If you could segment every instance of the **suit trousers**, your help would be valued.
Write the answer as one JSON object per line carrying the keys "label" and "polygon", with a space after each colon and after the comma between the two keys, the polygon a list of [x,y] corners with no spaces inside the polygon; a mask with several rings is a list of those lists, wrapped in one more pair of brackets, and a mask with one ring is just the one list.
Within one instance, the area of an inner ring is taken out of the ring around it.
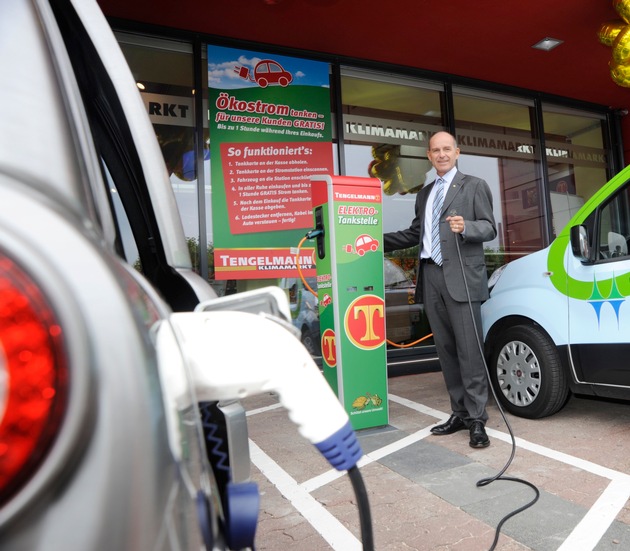
{"label": "suit trousers", "polygon": [[480,349],[482,339],[481,302],[475,301],[470,304],[453,300],[446,285],[442,266],[426,264],[422,266],[424,306],[431,328],[445,382],[450,398],[452,412],[463,420],[468,427],[473,420],[480,420],[485,424],[488,418],[486,407],[488,396],[488,380],[484,361]]}

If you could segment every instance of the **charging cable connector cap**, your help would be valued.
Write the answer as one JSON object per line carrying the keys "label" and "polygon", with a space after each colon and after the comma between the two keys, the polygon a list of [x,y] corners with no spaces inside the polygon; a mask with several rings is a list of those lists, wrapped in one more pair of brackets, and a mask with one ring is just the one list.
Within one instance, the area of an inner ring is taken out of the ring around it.
{"label": "charging cable connector cap", "polygon": [[315,228],[306,233],[305,237],[308,239],[313,239],[318,237],[324,233],[324,230],[319,228]]}
{"label": "charging cable connector cap", "polygon": [[[197,401],[216,401],[242,398],[266,392],[277,393],[290,418],[298,427],[300,433],[316,447],[337,470],[347,470],[356,465],[363,454],[345,410],[302,343],[283,325],[274,321],[273,317],[238,311],[175,312],[170,319],[194,387]],[[247,344],[242,343],[246,335]]]}

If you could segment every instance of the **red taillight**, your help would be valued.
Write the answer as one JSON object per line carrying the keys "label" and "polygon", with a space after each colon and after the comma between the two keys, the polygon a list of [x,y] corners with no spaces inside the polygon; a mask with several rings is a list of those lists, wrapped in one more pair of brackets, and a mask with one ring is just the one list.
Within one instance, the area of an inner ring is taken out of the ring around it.
{"label": "red taillight", "polygon": [[58,431],[66,405],[68,381],[67,369],[62,343],[62,331],[50,306],[35,282],[16,264],[0,253],[0,504],[6,502],[31,477],[49,449]]}

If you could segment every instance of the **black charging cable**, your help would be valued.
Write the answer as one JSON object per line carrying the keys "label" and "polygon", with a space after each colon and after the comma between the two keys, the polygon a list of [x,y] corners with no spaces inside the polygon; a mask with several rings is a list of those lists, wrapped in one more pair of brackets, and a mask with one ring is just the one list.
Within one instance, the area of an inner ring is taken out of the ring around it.
{"label": "black charging cable", "polygon": [[357,505],[359,512],[361,536],[364,551],[374,551],[374,546],[373,531],[371,515],[367,491],[359,469],[356,465],[347,470],[357,501]]}
{"label": "black charging cable", "polygon": [[[461,254],[459,242],[459,237],[455,235],[456,248],[460,265],[462,272],[468,303],[480,353],[486,372],[490,389],[495,400],[502,418],[506,426],[511,438],[512,448],[510,457],[503,468],[495,476],[480,479],[476,484],[477,487],[482,487],[488,485],[493,482],[499,480],[515,482],[528,486],[534,490],[535,496],[533,500],[509,513],[501,519],[497,526],[495,533],[495,537],[489,551],[494,551],[498,542],[502,526],[508,519],[522,512],[535,504],[540,497],[540,493],[537,487],[533,484],[525,480],[513,477],[503,476],[511,464],[514,458],[516,450],[516,445],[514,433],[497,396],[490,379],[490,375],[483,348],[479,337],[480,333],[477,326],[472,306],[472,302],[466,277]],[[451,216],[456,216],[457,212],[453,210],[448,214]]]}

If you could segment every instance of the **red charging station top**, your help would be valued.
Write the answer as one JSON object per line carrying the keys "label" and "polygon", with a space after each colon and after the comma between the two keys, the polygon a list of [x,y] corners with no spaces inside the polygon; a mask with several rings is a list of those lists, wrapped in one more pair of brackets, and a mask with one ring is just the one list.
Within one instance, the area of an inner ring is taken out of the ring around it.
{"label": "red charging station top", "polygon": [[382,184],[379,179],[366,177],[340,176],[332,176],[326,175],[324,176],[311,176],[312,202],[312,207],[314,208],[325,203],[331,199],[328,195],[328,187],[332,186],[333,189],[338,188],[350,188],[357,192],[361,189],[363,189],[370,193],[374,194],[377,187],[379,198]]}

